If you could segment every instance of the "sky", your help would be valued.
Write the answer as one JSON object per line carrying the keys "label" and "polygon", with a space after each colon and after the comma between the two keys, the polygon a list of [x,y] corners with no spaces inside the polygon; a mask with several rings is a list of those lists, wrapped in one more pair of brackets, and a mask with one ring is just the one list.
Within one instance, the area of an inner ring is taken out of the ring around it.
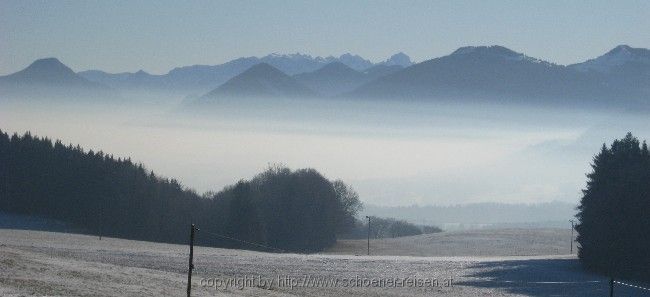
{"label": "sky", "polygon": [[174,67],[198,64],[214,65],[242,56],[261,56],[271,53],[303,53],[320,56],[337,55],[350,52],[378,62],[399,51],[407,53],[417,62],[449,54],[458,47],[470,45],[502,45],[530,56],[561,64],[571,64],[601,55],[617,45],[626,44],[636,47],[650,47],[650,1],[644,1],[339,1],[43,1],[13,1],[1,0],[0,5],[0,75],[12,73],[25,67],[38,58],[56,57],[76,71],[99,69],[110,72],[136,71],[141,69],[156,74],[165,73]]}

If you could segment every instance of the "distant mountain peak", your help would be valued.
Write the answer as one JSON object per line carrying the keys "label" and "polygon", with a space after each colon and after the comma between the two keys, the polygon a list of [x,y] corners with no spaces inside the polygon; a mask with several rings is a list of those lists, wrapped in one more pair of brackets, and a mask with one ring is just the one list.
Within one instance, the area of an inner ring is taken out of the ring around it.
{"label": "distant mountain peak", "polygon": [[337,61],[326,64],[324,67],[320,68],[322,69],[317,70],[317,72],[321,72],[340,71],[355,71],[355,70],[343,63],[338,61]]}
{"label": "distant mountain peak", "polygon": [[630,60],[644,60],[644,62],[650,61],[650,50],[643,48],[634,48],[628,45],[619,45],[601,57],[605,57],[609,56],[610,57],[614,56],[625,59]]}
{"label": "distant mountain peak", "polygon": [[470,46],[462,47],[453,52],[451,55],[455,55],[478,54],[484,54],[482,55],[488,54],[509,57],[514,57],[523,56],[523,54],[516,52],[505,47],[496,45],[490,46]]}
{"label": "distant mountain peak", "polygon": [[10,80],[19,81],[25,83],[61,83],[66,82],[83,83],[87,81],[79,76],[71,69],[56,58],[45,58],[36,60],[23,70],[17,72],[4,77]]}
{"label": "distant mountain peak", "polygon": [[27,67],[22,71],[31,72],[37,72],[47,74],[52,74],[54,73],[61,74],[63,73],[68,75],[72,74],[72,75],[76,74],[70,68],[65,65],[59,60],[56,58],[51,57],[49,58],[45,58],[36,60]]}
{"label": "distant mountain peak", "polygon": [[53,98],[65,98],[69,99],[75,96],[112,96],[117,95],[104,85],[86,80],[56,58],[45,58],[43,59],[38,59],[22,70],[6,76],[0,76],[0,88],[2,92],[6,92],[12,96],[17,96],[27,98],[40,98],[45,94]]}
{"label": "distant mountain peak", "polygon": [[335,61],[327,64],[318,70],[311,72],[299,74],[294,76],[296,80],[321,95],[327,96],[331,96],[350,91],[355,88],[368,81],[367,80],[364,74],[339,61]]}
{"label": "distant mountain peak", "polygon": [[339,55],[338,61],[346,65],[355,70],[359,71],[364,70],[368,68],[373,66],[373,63],[366,59],[365,59],[358,55],[354,55],[349,53],[347,53],[340,56]]}
{"label": "distant mountain peak", "polygon": [[607,53],[605,54],[607,55],[623,53],[626,54],[632,54],[630,53],[634,50],[631,46],[627,45],[618,45]]}
{"label": "distant mountain peak", "polygon": [[56,58],[52,57],[47,57],[49,58],[44,58],[35,60],[31,65],[32,66],[66,66]]}
{"label": "distant mountain peak", "polygon": [[582,63],[571,65],[571,67],[581,71],[586,71],[609,72],[612,68],[624,65],[628,63],[637,63],[650,65],[650,50],[643,48],[634,48],[628,45],[619,45],[614,48],[603,55],[596,58],[588,60]]}
{"label": "distant mountain peak", "polygon": [[285,74],[281,72],[281,71],[267,63],[263,62],[252,66],[242,74],[249,75],[261,75],[276,74],[280,74],[285,75]]}
{"label": "distant mountain peak", "polygon": [[269,64],[262,62],[251,67],[242,73],[232,78],[217,88],[202,97],[205,98],[228,97],[256,97],[260,98],[269,97],[307,97],[314,96],[313,92],[299,83],[293,78]]}
{"label": "distant mountain peak", "polygon": [[474,55],[490,57],[497,57],[512,61],[525,61],[527,62],[544,64],[549,66],[553,64],[546,61],[531,57],[527,56],[524,54],[517,52],[505,47],[497,45],[492,45],[490,46],[470,46],[462,47],[453,52],[450,56],[454,57],[455,56]]}
{"label": "distant mountain peak", "polygon": [[413,63],[410,58],[409,56],[402,52],[400,52],[393,55],[388,59],[381,64],[383,64],[388,66],[392,66],[396,65],[400,66],[405,67],[411,66]]}
{"label": "distant mountain peak", "polygon": [[285,73],[274,67],[268,63],[262,62],[252,66],[238,75],[232,78],[234,79],[237,78],[241,79],[242,78],[259,78],[263,79],[271,77],[282,77],[287,76]]}
{"label": "distant mountain peak", "polygon": [[346,53],[341,55],[340,54],[339,59],[349,59],[347,58],[364,59],[361,56],[349,53]]}
{"label": "distant mountain peak", "polygon": [[300,81],[317,79],[316,80],[325,78],[330,79],[344,80],[350,78],[355,78],[359,76],[363,76],[362,73],[339,61],[335,61],[327,64],[319,69],[312,72],[302,73],[293,76]]}

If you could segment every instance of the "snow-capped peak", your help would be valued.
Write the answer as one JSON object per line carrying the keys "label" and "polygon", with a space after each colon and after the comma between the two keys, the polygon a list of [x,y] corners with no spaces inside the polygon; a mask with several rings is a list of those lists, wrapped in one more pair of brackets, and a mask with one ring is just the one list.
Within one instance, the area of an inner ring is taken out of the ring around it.
{"label": "snow-capped peak", "polygon": [[284,59],[290,59],[294,60],[301,59],[309,59],[307,60],[315,59],[311,56],[306,54],[302,54],[298,52],[293,54],[288,54],[272,53],[266,56],[261,58],[262,59],[279,59],[277,58]]}

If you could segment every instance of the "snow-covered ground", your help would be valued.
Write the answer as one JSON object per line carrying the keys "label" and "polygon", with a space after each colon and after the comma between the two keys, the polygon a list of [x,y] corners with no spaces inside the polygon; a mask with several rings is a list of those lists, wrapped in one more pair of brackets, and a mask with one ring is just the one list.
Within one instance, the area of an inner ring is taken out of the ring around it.
{"label": "snow-covered ground", "polygon": [[[480,252],[475,256],[460,251],[480,251],[479,247],[468,249],[461,248],[448,256],[427,257],[378,255],[370,256],[319,254],[312,255],[278,254],[200,247],[195,247],[195,272],[193,276],[192,296],[487,296],[605,296],[608,292],[607,281],[605,277],[584,272],[573,255],[504,256],[494,252],[494,247],[486,247],[492,252]],[[0,296],[184,296],[186,289],[188,258],[188,246],[135,241],[60,233],[18,230],[0,230]],[[477,237],[476,243],[482,247],[489,242],[489,230],[477,232],[438,234],[428,239],[406,238],[406,240],[440,240],[435,249],[454,249],[458,242],[465,242],[455,237],[467,236],[466,241],[472,242],[472,235]],[[513,229],[497,231],[495,238],[504,238],[503,232],[520,235],[505,236],[514,241],[529,237],[531,230]],[[526,247],[528,240],[520,240],[521,250],[540,251],[544,249]],[[437,287],[425,287],[433,278],[437,281]],[[228,288],[215,288],[216,284],[220,286],[233,285]],[[199,242],[202,237],[200,230],[196,235]]]}
{"label": "snow-covered ground", "polygon": [[[571,253],[571,230],[554,228],[532,228],[530,229],[497,229],[475,230],[454,231],[398,238],[376,239],[371,240],[372,255],[428,256],[520,256],[543,255],[566,255]],[[338,244],[326,252],[332,254],[367,254],[367,240],[339,240]]]}

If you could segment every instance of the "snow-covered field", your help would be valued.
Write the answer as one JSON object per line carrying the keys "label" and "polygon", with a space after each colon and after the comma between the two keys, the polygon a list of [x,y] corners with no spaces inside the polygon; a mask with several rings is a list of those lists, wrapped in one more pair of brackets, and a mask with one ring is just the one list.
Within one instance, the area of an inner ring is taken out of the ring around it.
{"label": "snow-covered field", "polygon": [[[429,257],[380,255],[374,256],[343,255],[345,247],[338,247],[327,253],[311,255],[278,254],[200,247],[195,247],[195,272],[193,278],[193,296],[604,296],[608,293],[607,278],[582,271],[575,257],[571,255],[538,255],[545,251],[554,252],[554,244],[542,242],[544,237],[532,242],[535,230],[513,229],[472,232],[456,232],[431,236],[404,238],[406,242],[432,243],[433,247],[423,254],[445,255]],[[0,230],[0,296],[184,296],[186,289],[188,258],[188,246],[135,241],[59,233],[17,230]],[[490,239],[490,232],[494,232],[496,242],[506,241],[521,248],[519,255],[528,253],[534,256],[506,256],[498,253]],[[399,239],[381,241],[383,254],[390,254],[389,246]],[[400,253],[416,255],[421,252],[403,252],[406,247],[424,247],[421,245],[400,245]],[[477,247],[463,248],[459,242],[476,242]],[[566,230],[557,230],[559,239]],[[438,286],[428,286],[435,278]],[[353,253],[362,254],[365,250],[357,251],[355,247]],[[229,288],[214,288],[231,284]],[[202,236],[199,230],[197,240]]]}
{"label": "snow-covered field", "polygon": [[[520,256],[543,255],[565,255],[570,254],[570,243],[571,233],[570,229],[558,229],[554,228],[540,229],[498,229],[454,231],[406,237],[372,240],[371,251],[373,255],[427,256]],[[367,254],[367,240],[339,240],[338,245],[326,252],[332,254]]]}

